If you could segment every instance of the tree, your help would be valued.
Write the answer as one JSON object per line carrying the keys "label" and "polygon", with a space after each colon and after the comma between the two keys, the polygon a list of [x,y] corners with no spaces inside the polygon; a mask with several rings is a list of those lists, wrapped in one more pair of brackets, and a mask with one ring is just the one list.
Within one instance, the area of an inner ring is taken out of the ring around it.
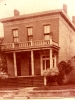
{"label": "tree", "polygon": [[0,78],[4,78],[3,79],[8,77],[7,70],[7,65],[6,56],[1,50],[1,45],[3,42],[3,38],[0,38]]}
{"label": "tree", "polygon": [[0,37],[0,71],[5,72],[7,72],[6,60],[6,56],[5,55],[2,51],[1,48],[1,44],[3,43],[4,39],[3,37]]}
{"label": "tree", "polygon": [[6,61],[6,57],[2,52],[0,55],[0,71],[5,72],[7,72],[7,66]]}

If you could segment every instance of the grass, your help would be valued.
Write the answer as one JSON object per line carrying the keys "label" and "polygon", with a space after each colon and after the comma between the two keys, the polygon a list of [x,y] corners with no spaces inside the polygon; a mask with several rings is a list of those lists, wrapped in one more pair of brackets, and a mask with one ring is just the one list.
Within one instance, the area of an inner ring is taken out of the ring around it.
{"label": "grass", "polygon": [[75,84],[70,84],[72,85],[64,85],[58,86],[60,85],[50,86],[45,86],[34,88],[34,90],[58,90],[71,89],[75,89]]}

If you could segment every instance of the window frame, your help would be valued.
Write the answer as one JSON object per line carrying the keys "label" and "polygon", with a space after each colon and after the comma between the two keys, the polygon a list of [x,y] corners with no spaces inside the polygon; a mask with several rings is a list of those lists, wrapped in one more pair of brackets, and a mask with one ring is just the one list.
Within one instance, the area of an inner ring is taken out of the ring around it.
{"label": "window frame", "polygon": [[[33,36],[33,27],[27,27],[27,35],[29,36]],[[30,35],[29,33],[28,29],[29,30],[30,28]]]}
{"label": "window frame", "polygon": [[[13,39],[14,43],[18,43],[19,42],[19,38],[18,29],[16,28],[17,29],[12,29]],[[17,33],[16,34],[16,32],[17,32]]]}
{"label": "window frame", "polygon": [[[31,26],[32,27],[27,27],[27,31],[28,41],[31,41],[33,38],[33,27]],[[29,28],[31,32],[30,33],[29,35],[29,30],[28,32]]]}
{"label": "window frame", "polygon": [[[44,36],[44,40],[49,40],[50,39],[50,35],[51,29],[50,28],[50,24],[46,24],[44,25],[43,26],[43,30]],[[49,39],[46,39],[46,35],[48,38]],[[49,29],[47,29],[48,26]]]}
{"label": "window frame", "polygon": [[[47,24],[43,26],[44,35],[49,35],[51,31],[50,28],[50,24]],[[47,29],[48,26],[49,29]],[[48,32],[47,33],[47,31],[48,31]]]}

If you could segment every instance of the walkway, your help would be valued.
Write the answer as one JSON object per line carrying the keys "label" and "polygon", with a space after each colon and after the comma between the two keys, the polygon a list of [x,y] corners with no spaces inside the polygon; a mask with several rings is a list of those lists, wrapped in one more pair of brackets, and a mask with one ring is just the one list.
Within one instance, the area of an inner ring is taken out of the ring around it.
{"label": "walkway", "polygon": [[58,99],[56,98],[75,98],[75,89],[68,89],[62,90],[64,89],[60,90],[37,90],[37,91],[32,89],[36,88],[34,87],[27,87],[25,88],[21,88],[18,90],[2,91],[0,91],[1,96],[0,94],[1,98],[3,98],[10,99],[8,98],[13,99],[34,99],[32,98],[37,99],[39,98],[40,99],[46,98],[45,99],[49,98],[49,99],[54,98]]}

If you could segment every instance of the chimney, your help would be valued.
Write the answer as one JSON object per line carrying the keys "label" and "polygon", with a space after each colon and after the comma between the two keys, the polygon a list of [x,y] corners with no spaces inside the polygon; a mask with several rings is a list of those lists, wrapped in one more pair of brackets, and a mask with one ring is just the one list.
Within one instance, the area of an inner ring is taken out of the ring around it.
{"label": "chimney", "polygon": [[67,14],[67,5],[65,4],[63,4],[63,9],[66,14]]}
{"label": "chimney", "polygon": [[75,16],[72,16],[72,21],[75,25]]}
{"label": "chimney", "polygon": [[19,11],[15,9],[14,12],[14,16],[19,16],[20,14],[20,12]]}

